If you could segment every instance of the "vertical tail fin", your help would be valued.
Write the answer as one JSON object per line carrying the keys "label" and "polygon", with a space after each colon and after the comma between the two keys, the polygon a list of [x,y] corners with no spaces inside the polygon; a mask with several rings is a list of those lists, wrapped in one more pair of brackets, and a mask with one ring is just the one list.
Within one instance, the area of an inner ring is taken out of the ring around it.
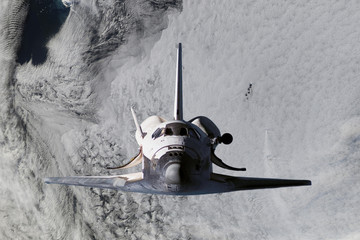
{"label": "vertical tail fin", "polygon": [[183,120],[183,105],[182,86],[182,45],[180,42],[178,45],[177,56],[176,83],[175,92],[174,111],[174,119],[177,120]]}
{"label": "vertical tail fin", "polygon": [[139,132],[141,137],[144,138],[145,135],[140,125],[137,120],[136,115],[132,107],[131,106],[131,111],[134,121],[136,128]]}

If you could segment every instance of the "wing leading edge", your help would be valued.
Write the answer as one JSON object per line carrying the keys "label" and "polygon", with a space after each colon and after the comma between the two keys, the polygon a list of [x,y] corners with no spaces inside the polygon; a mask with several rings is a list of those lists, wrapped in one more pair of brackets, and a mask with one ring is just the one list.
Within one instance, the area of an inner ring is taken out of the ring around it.
{"label": "wing leading edge", "polygon": [[75,185],[76,186],[91,187],[111,189],[120,190],[130,192],[135,192],[155,194],[186,195],[208,194],[229,192],[233,191],[250,190],[273,188],[302,186],[311,185],[311,181],[307,180],[280,179],[266,178],[235,177],[213,173],[212,172],[210,181],[199,189],[186,192],[180,192],[164,191],[153,186],[143,179],[143,173],[140,172],[122,175],[104,176],[87,176],[65,177],[58,177],[46,178],[44,179],[45,183],[50,184]]}
{"label": "wing leading edge", "polygon": [[213,173],[211,176],[211,180],[220,183],[226,184],[229,192],[230,191],[249,190],[262,189],[270,188],[291,187],[311,185],[311,180],[302,180],[286,179],[264,178],[237,177],[224,175]]}
{"label": "wing leading edge", "polygon": [[123,175],[103,176],[84,176],[62,177],[56,177],[44,178],[44,182],[48,184],[53,184],[72,185],[88,187],[104,188],[122,190],[127,191],[131,190],[129,184],[139,182],[143,180],[143,172],[138,172],[136,173],[127,174]]}

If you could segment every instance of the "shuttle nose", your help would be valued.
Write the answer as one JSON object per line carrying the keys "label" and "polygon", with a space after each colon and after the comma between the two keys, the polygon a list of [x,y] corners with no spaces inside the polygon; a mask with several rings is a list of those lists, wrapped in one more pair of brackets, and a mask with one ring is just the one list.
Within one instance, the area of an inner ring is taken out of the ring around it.
{"label": "shuttle nose", "polygon": [[180,184],[185,179],[181,179],[183,178],[183,175],[180,163],[172,163],[166,168],[165,175],[165,182],[168,184]]}

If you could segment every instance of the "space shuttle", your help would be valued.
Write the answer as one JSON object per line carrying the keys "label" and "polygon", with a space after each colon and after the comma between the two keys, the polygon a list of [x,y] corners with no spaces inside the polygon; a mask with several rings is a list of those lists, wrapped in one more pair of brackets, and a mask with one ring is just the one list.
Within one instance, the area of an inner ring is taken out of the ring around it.
{"label": "space shuttle", "polygon": [[234,138],[228,133],[221,134],[217,126],[207,117],[199,116],[187,121],[183,119],[182,72],[182,44],[179,43],[177,49],[177,60],[174,114],[172,121],[158,116],[150,116],[139,125],[135,112],[131,109],[136,129],[135,137],[139,147],[139,153],[126,164],[118,167],[110,168],[119,170],[136,167],[141,164],[142,171],[122,175],[94,176],[50,177],[44,179],[45,183],[52,184],[72,185],[88,187],[113,189],[128,192],[135,192],[149,194],[180,195],[192,195],[222,193],[236,191],[311,185],[311,181],[307,180],[243,177],[226,175],[213,172],[213,164],[225,169],[233,171],[246,171],[246,169],[230,166],[215,155],[215,148],[221,144],[230,144]]}

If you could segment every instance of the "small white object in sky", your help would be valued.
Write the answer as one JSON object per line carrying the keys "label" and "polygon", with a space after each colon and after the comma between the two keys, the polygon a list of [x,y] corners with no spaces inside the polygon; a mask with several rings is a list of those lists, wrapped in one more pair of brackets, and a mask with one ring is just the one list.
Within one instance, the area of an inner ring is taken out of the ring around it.
{"label": "small white object in sky", "polygon": [[72,0],[62,0],[63,4],[67,7],[71,7],[74,3],[74,1]]}

